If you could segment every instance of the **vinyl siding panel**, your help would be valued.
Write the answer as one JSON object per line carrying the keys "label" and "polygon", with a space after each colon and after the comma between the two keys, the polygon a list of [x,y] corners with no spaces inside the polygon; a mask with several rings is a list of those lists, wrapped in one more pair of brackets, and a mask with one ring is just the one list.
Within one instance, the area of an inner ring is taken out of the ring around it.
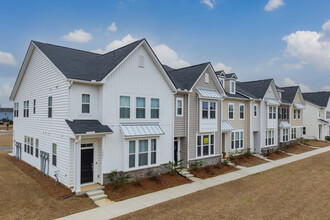
{"label": "vinyl siding panel", "polygon": [[[187,132],[187,117],[188,110],[187,112],[188,106],[188,99],[186,94],[176,94],[174,100],[174,136],[177,137],[185,137]],[[176,102],[177,98],[182,98],[183,100],[183,116],[176,116],[176,110],[177,112],[176,106]]]}

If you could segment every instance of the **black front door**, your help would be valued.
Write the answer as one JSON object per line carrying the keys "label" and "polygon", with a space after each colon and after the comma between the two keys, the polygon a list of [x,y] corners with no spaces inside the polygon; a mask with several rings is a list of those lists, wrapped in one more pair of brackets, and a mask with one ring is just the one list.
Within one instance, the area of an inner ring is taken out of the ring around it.
{"label": "black front door", "polygon": [[93,182],[93,164],[94,150],[92,149],[82,149],[81,152],[81,184],[86,183]]}
{"label": "black front door", "polygon": [[178,141],[174,141],[174,161],[177,162],[178,160]]}

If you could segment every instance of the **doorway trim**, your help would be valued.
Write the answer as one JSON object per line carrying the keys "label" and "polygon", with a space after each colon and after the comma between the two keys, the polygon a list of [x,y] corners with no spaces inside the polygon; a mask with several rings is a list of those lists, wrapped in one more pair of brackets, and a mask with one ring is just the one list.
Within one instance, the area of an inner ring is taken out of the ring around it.
{"label": "doorway trim", "polygon": [[[97,173],[96,169],[97,163],[97,156],[98,152],[97,151],[98,147],[97,146],[97,142],[95,141],[90,141],[86,140],[81,142],[80,147],[80,151],[82,151],[85,149],[93,149],[93,181],[91,182],[81,184],[81,186],[84,186],[94,184],[97,182]],[[93,146],[87,147],[81,147],[81,145],[85,145],[83,144],[93,144]],[[80,176],[80,183],[81,181],[81,174]],[[80,168],[80,173],[81,171],[81,166]],[[81,152],[80,153],[81,156]]]}
{"label": "doorway trim", "polygon": [[180,137],[175,137],[174,140],[173,153],[173,160],[174,162],[175,154],[174,156],[174,151],[175,147],[174,146],[175,146],[175,142],[177,142],[178,150],[177,157],[178,155],[178,161],[179,161],[181,157],[180,153],[181,149]]}

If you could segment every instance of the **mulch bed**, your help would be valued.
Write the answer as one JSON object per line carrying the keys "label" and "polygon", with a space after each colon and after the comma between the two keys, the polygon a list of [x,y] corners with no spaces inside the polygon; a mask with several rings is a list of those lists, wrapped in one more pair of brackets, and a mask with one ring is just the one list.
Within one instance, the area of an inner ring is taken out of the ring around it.
{"label": "mulch bed", "polygon": [[262,159],[254,156],[252,155],[242,154],[244,155],[240,155],[236,156],[234,160],[232,160],[229,158],[230,161],[236,165],[238,165],[246,167],[250,167],[265,163],[269,162],[267,161]]}
{"label": "mulch bed", "polygon": [[19,161],[14,157],[7,155],[6,158],[9,161],[14,165],[19,168],[22,172],[29,176],[41,185],[45,191],[47,193],[57,199],[61,199],[61,197],[67,196],[72,193],[72,191],[61,183],[56,183],[56,182],[53,178],[45,176],[42,175],[39,170],[34,167],[23,161]]}
{"label": "mulch bed", "polygon": [[193,169],[189,170],[189,172],[198,178],[204,179],[216,176],[234,171],[238,170],[238,169],[232,166],[226,164],[222,164],[218,163],[218,164],[207,166],[197,169]]}
{"label": "mulch bed", "polygon": [[313,148],[306,146],[298,144],[296,145],[293,147],[292,147],[285,149],[286,154],[287,153],[298,154],[314,150],[317,148]]}
{"label": "mulch bed", "polygon": [[125,184],[121,184],[120,187],[115,189],[112,184],[106,185],[104,190],[106,195],[108,195],[109,199],[113,201],[118,201],[130,198],[157,191],[191,182],[190,180],[177,174],[171,175],[167,173],[160,176],[148,178],[137,181],[133,181]]}
{"label": "mulch bed", "polygon": [[330,143],[329,143],[322,141],[315,140],[311,140],[307,142],[306,145],[317,147],[325,147],[330,146]]}
{"label": "mulch bed", "polygon": [[275,151],[268,155],[266,154],[264,154],[262,155],[268,159],[272,160],[276,160],[284,158],[291,156],[280,151]]}

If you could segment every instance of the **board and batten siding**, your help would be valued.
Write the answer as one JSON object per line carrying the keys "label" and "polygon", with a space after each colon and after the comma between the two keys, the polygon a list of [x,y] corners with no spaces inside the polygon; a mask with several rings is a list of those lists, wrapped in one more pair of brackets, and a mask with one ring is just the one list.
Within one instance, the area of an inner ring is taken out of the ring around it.
{"label": "board and batten siding", "polygon": [[[35,140],[39,138],[39,152],[44,151],[50,153],[49,168],[49,175],[54,178],[55,171],[59,171],[59,179],[64,185],[69,186],[70,172],[70,134],[72,133],[65,121],[68,116],[68,91],[69,83],[62,74],[58,70],[38,48],[35,48],[17,92],[14,102],[19,102],[19,117],[14,118],[14,140],[18,142],[22,143],[22,159],[26,162],[40,170],[40,154],[38,158],[35,157]],[[24,136],[32,137],[34,140],[33,156],[24,152]],[[57,146],[57,166],[52,166],[52,145],[54,142]],[[53,117],[48,119],[48,97],[53,96]],[[24,101],[29,100],[29,118],[23,118]],[[36,114],[33,113],[33,100],[36,99]]]}
{"label": "board and batten siding", "polygon": [[[157,137],[157,164],[163,164],[173,160],[174,121],[174,95],[168,84],[161,73],[161,69],[154,62],[147,51],[144,45],[138,48],[113,72],[105,80],[102,90],[99,94],[103,104],[102,109],[102,118],[101,123],[107,125],[112,129],[114,133],[106,136],[103,147],[103,156],[102,160],[103,166],[103,173],[108,173],[115,169],[128,171],[128,143],[129,139],[125,139],[122,134],[120,128],[120,123],[148,123],[150,122],[159,123],[165,134]],[[120,96],[130,96],[130,119],[119,119],[119,108]],[[146,97],[146,119],[135,119],[136,97]],[[160,119],[150,119],[150,98],[160,98]],[[139,56],[144,56],[144,67],[139,67]]]}
{"label": "board and batten siding", "polygon": [[[200,100],[197,92],[196,87],[207,88],[218,90],[213,79],[213,77],[209,76],[209,83],[205,83],[205,73],[211,74],[209,69],[204,71],[204,72],[197,82],[190,95],[190,106],[189,113],[190,123],[189,128],[190,126],[189,135],[189,160],[201,159],[197,157],[197,134],[200,134],[199,129],[200,123],[199,125],[200,119]],[[221,104],[220,100],[210,100],[212,101],[216,101],[217,105],[217,120],[218,126],[217,132],[214,132],[215,136],[215,156],[219,155],[221,152],[222,139],[221,134]],[[207,100],[206,98],[202,100]],[[204,134],[210,134],[209,133]]]}

